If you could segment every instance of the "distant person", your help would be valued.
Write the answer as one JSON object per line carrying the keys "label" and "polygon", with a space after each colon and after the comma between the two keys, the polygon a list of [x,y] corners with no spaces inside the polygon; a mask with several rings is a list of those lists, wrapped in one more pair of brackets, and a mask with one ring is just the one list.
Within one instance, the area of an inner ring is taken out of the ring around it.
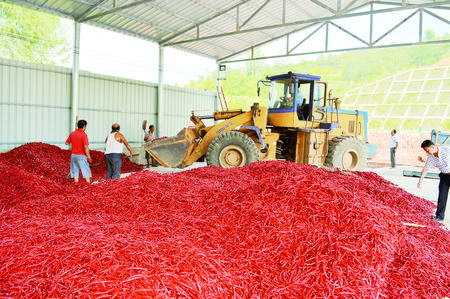
{"label": "distant person", "polygon": [[121,169],[123,153],[123,145],[125,144],[126,148],[130,151],[131,158],[134,154],[132,149],[123,134],[119,133],[120,129],[120,125],[116,123],[112,125],[112,131],[107,137],[105,141],[105,157],[106,167],[107,179],[113,179],[120,178]]}
{"label": "distant person", "polygon": [[397,132],[394,128],[391,132],[390,147],[390,153],[391,167],[394,168],[396,167],[396,157],[395,157],[398,146],[398,139],[396,134]]}
{"label": "distant person", "polygon": [[67,145],[72,144],[71,152],[70,173],[71,178],[73,178],[76,184],[79,180],[79,173],[81,169],[83,178],[85,178],[86,182],[90,183],[91,173],[89,165],[92,161],[88,145],[89,145],[88,138],[87,134],[85,132],[87,125],[87,120],[79,120],[77,124],[78,129],[71,133],[67,139],[65,143]]}
{"label": "distant person", "polygon": [[420,188],[423,180],[427,173],[429,168],[433,166],[434,167],[438,168],[440,172],[439,176],[440,180],[439,185],[439,192],[436,212],[435,217],[432,221],[442,222],[445,216],[445,212],[448,195],[450,184],[450,147],[442,146],[437,146],[430,140],[426,140],[422,142],[421,147],[428,155],[423,169],[417,186]]}
{"label": "distant person", "polygon": [[[152,142],[155,138],[154,134],[155,128],[155,127],[153,124],[149,126],[149,129],[147,133],[146,131],[146,136],[144,137],[144,141],[148,142]],[[155,167],[155,160],[146,150],[145,157],[147,161],[147,167],[150,167],[150,163],[152,166],[153,167]],[[151,163],[150,162],[151,159]]]}

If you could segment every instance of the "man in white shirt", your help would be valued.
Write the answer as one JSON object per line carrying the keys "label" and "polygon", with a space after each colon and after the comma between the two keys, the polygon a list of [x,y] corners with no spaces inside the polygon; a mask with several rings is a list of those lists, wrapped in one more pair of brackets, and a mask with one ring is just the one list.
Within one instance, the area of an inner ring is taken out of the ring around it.
{"label": "man in white shirt", "polygon": [[450,147],[446,146],[437,146],[430,140],[425,140],[421,145],[422,148],[428,155],[418,183],[418,188],[420,188],[423,179],[426,175],[429,168],[433,166],[439,169],[440,173],[439,193],[436,213],[436,217],[432,221],[442,222],[445,216],[445,212],[448,194],[450,186]]}
{"label": "man in white shirt", "polygon": [[398,139],[396,133],[397,133],[395,129],[394,128],[391,132],[390,147],[390,151],[391,167],[394,168],[396,167],[396,163],[395,156],[398,146]]}
{"label": "man in white shirt", "polygon": [[120,129],[120,125],[116,123],[112,125],[112,131],[107,137],[105,141],[105,159],[106,165],[107,179],[113,179],[120,178],[121,169],[123,154],[123,144],[130,152],[130,158],[134,155],[133,151],[131,147],[123,134],[119,133]]}

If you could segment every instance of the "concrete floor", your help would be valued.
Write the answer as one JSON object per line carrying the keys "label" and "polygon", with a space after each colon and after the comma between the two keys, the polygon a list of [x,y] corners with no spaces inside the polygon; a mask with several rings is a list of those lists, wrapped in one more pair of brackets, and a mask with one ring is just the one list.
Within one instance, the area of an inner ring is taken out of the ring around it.
{"label": "concrete floor", "polygon": [[368,168],[367,171],[371,171],[376,173],[381,176],[385,179],[390,181],[396,184],[408,192],[412,194],[426,199],[435,203],[437,202],[438,193],[438,189],[439,179],[433,179],[425,178],[420,189],[416,187],[420,177],[409,177],[403,176],[403,171],[408,170],[421,172],[422,168],[411,166],[397,166],[396,168],[386,167],[372,168]]}

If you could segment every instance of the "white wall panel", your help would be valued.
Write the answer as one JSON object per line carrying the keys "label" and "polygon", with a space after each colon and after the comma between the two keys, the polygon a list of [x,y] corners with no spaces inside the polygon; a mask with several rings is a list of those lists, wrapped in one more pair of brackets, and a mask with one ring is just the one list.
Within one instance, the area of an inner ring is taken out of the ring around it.
{"label": "white wall panel", "polygon": [[2,125],[0,140],[0,151],[6,151],[28,142],[44,142],[59,145],[64,143],[69,126],[70,104],[70,71],[66,68],[34,64],[8,60],[0,59],[0,117]]}
{"label": "white wall panel", "polygon": [[157,85],[152,83],[94,74],[85,72],[80,72],[80,86],[79,117],[88,120],[88,134],[92,145],[99,146],[103,146],[106,135],[110,132],[111,125],[116,122],[120,124],[122,132],[129,142],[138,144],[143,142],[142,120],[146,119],[150,121],[156,122]]}
{"label": "white wall panel", "polygon": [[[215,94],[210,92],[208,93],[195,90],[191,90],[169,86],[165,86],[165,95],[166,101],[164,105],[163,126],[162,131],[168,136],[172,136],[178,133],[182,128],[194,125],[189,119],[193,110],[197,116],[204,115],[212,115],[216,109],[215,104],[216,98]],[[213,120],[204,120],[205,125],[209,125],[213,124]]]}
{"label": "white wall panel", "polygon": [[[71,93],[71,70],[67,68],[42,65],[0,59],[0,151],[4,152],[27,142],[44,142],[67,148],[64,143],[69,133],[74,129],[70,123]],[[147,119],[148,125],[157,123],[157,84],[90,73],[81,70],[79,85],[79,104],[78,119],[84,119],[88,121],[87,132],[92,149],[101,149],[104,145],[104,141],[111,128],[112,124],[118,122],[121,126],[121,131],[133,146],[140,146],[143,142],[142,122]],[[190,121],[191,110],[195,110],[197,115],[212,114],[215,109],[216,93],[198,91],[169,86],[165,86],[161,132],[163,136],[172,136],[185,127],[192,125]],[[205,124],[213,124],[208,119]]]}

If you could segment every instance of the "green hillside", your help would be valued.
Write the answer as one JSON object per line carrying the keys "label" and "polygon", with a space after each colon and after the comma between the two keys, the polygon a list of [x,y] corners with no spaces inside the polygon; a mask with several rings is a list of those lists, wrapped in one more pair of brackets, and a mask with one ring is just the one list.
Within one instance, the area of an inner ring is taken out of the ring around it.
{"label": "green hillside", "polygon": [[[247,62],[244,67],[234,68],[233,64],[227,65],[228,70],[226,76],[226,80],[222,81],[224,92],[230,107],[248,109],[256,98],[256,81],[263,79],[268,75],[274,75],[290,71],[309,74],[320,75],[323,81],[327,81],[329,85],[334,91],[334,95],[343,99],[347,92],[390,76],[406,71],[430,66],[450,56],[450,44],[429,44],[418,46],[366,50],[349,52],[338,55],[330,55],[318,57],[315,61],[308,61],[299,59],[298,63],[285,64],[281,60],[272,63],[261,60]],[[216,71],[207,76],[191,82],[185,87],[203,90],[216,91]],[[432,31],[426,31],[427,40],[437,39]]]}
{"label": "green hillside", "polygon": [[347,92],[343,99],[342,109],[367,111],[369,115],[369,129],[379,131],[389,131],[393,128],[405,132],[427,132],[433,129],[444,131],[450,131],[450,63],[441,63],[435,66],[415,69],[402,72],[354,89]]}

